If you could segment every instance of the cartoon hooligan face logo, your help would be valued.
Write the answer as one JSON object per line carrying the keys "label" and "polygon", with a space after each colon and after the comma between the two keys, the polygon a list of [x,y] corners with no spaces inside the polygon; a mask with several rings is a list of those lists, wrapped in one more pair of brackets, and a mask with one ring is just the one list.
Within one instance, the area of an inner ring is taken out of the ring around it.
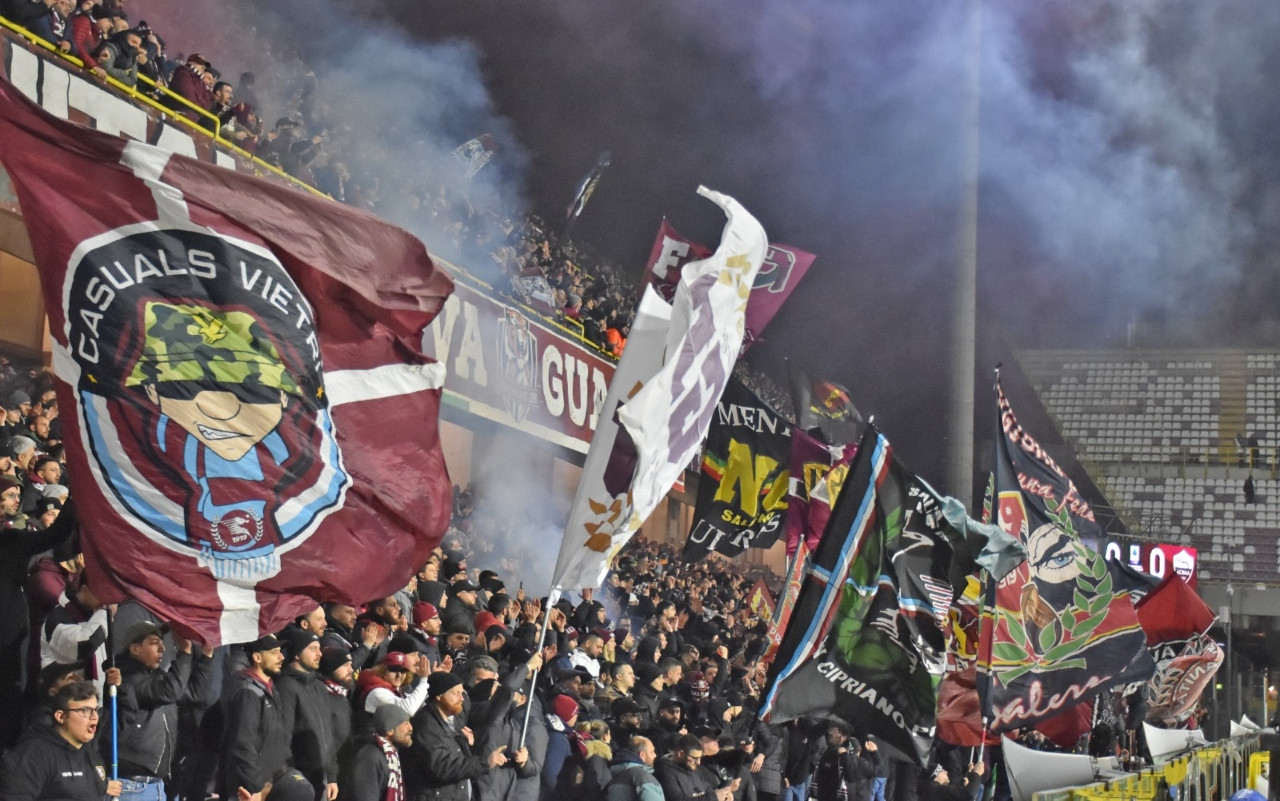
{"label": "cartoon hooligan face logo", "polygon": [[191,549],[221,575],[245,575],[246,560],[274,562],[280,551],[305,540],[328,512],[340,506],[349,481],[334,437],[311,306],[279,262],[266,250],[203,230],[155,229],[135,225],[82,244],[69,267],[67,288],[69,349],[80,370],[77,390],[90,465],[106,496],[148,536],[172,547]]}

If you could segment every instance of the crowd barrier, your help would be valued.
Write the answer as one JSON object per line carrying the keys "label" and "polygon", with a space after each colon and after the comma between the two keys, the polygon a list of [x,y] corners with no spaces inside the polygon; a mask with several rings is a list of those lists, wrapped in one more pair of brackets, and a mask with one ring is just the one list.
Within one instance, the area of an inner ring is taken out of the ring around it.
{"label": "crowd barrier", "polygon": [[1224,801],[1243,788],[1257,789],[1265,796],[1270,753],[1261,749],[1257,734],[1223,741],[1201,748],[1129,777],[1080,787],[1044,791],[1032,795],[1033,801],[1163,801],[1170,798],[1179,801]]}

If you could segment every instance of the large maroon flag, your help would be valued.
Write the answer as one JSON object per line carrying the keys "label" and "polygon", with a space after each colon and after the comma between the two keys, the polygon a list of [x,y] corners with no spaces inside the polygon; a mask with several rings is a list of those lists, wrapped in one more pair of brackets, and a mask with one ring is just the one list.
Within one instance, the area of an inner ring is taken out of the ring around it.
{"label": "large maroon flag", "polygon": [[277,629],[324,598],[360,602],[400,588],[441,538],[450,516],[450,487],[436,427],[444,368],[421,354],[421,334],[453,288],[413,235],[335,202],[52,118],[0,79],[0,161],[13,181],[35,255],[49,321],[70,474],[79,509],[90,585],[106,603],[132,597],[206,645],[246,641]]}
{"label": "large maroon flag", "polygon": [[[806,273],[816,258],[814,254],[786,245],[770,243],[762,266],[753,283],[747,307],[744,350],[756,340]],[[664,219],[657,234],[645,271],[644,283],[652,285],[669,302],[672,298],[684,264],[706,258],[711,250],[684,237]]]}

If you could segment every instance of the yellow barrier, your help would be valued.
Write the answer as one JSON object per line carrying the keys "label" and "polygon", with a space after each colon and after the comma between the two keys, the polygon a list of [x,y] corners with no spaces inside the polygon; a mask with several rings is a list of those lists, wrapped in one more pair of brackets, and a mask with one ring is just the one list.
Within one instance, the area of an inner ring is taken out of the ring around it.
{"label": "yellow barrier", "polygon": [[1246,787],[1256,789],[1255,781],[1260,776],[1265,777],[1270,757],[1266,751],[1259,751],[1258,738],[1254,736],[1216,743],[1130,777],[1110,782],[1102,782],[1083,787],[1048,791],[1033,794],[1034,801],[1163,801],[1176,796],[1177,801],[1224,801],[1237,791]]}

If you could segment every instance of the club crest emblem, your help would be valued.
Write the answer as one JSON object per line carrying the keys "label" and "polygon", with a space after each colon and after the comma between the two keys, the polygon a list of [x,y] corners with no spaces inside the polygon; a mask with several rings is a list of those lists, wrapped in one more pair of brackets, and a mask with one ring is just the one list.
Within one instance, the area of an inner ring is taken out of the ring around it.
{"label": "club crest emblem", "polygon": [[499,320],[498,353],[498,365],[501,382],[500,386],[505,408],[517,424],[523,422],[530,410],[540,403],[537,341],[530,329],[528,319],[514,310],[507,309],[503,318]]}

